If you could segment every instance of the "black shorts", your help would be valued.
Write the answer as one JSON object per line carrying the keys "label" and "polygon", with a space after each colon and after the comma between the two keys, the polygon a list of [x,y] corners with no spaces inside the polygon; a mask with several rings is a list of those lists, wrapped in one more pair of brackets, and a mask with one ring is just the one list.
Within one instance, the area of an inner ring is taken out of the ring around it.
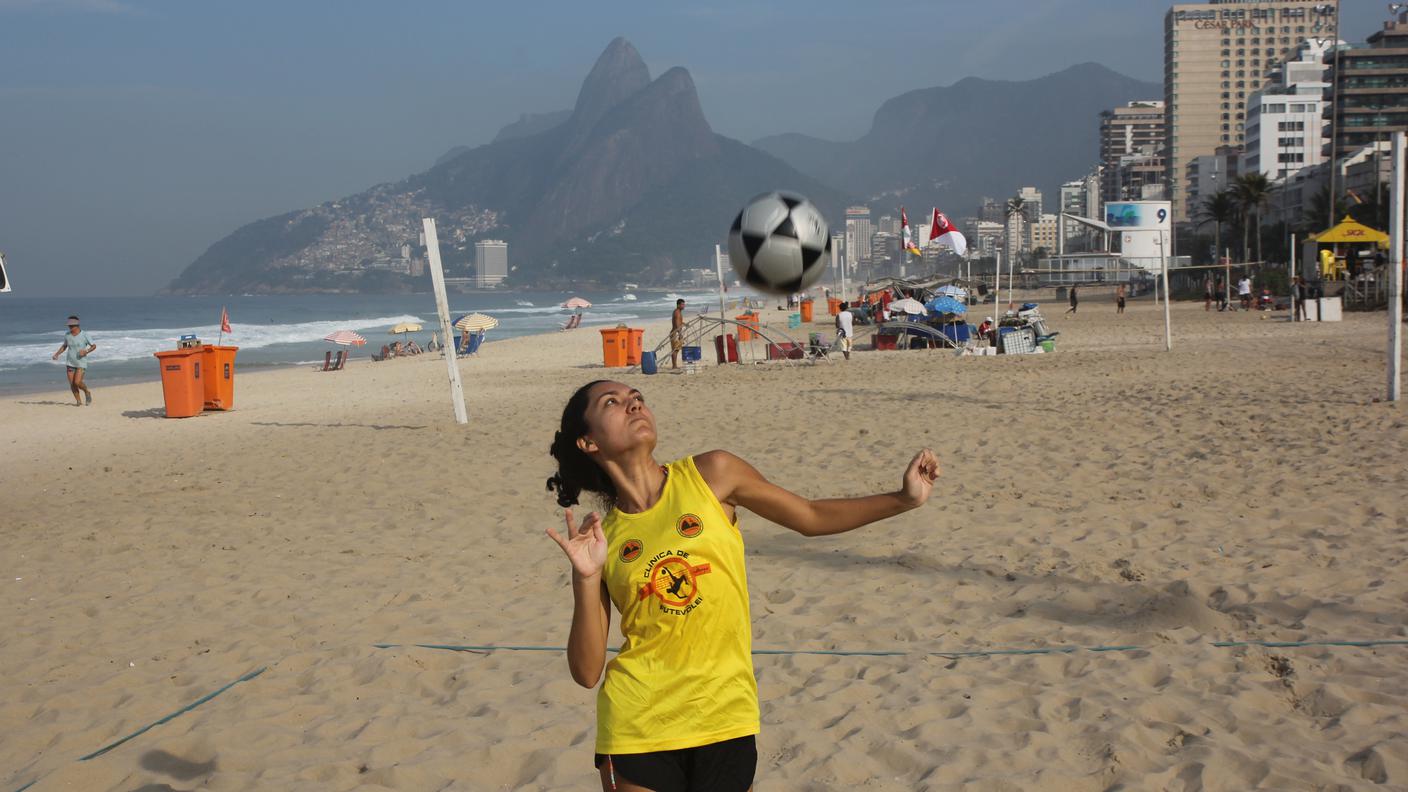
{"label": "black shorts", "polygon": [[594,762],[598,769],[609,759],[617,783],[626,782],[658,792],[744,792],[753,785],[757,759],[755,737],[751,735],[691,748],[635,754],[595,755]]}

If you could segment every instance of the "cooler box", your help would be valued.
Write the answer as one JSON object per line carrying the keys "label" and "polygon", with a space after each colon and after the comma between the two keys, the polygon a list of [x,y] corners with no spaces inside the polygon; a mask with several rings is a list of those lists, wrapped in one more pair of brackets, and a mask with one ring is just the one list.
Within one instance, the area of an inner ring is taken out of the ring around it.
{"label": "cooler box", "polygon": [[656,353],[653,351],[643,351],[641,355],[640,365],[642,374],[647,375],[655,375],[657,372],[657,366]]}
{"label": "cooler box", "polygon": [[609,328],[600,330],[603,346],[603,359],[605,367],[625,367],[629,365],[628,360],[629,338],[630,332],[628,328]]}
{"label": "cooler box", "polygon": [[199,347],[203,354],[203,390],[204,410],[232,410],[234,402],[234,365],[238,347],[232,346],[207,345]]}
{"label": "cooler box", "polygon": [[788,329],[795,329],[800,328],[802,321],[801,315],[798,313],[790,313],[788,317],[787,325]]}
{"label": "cooler box", "polygon": [[640,328],[627,328],[628,335],[627,360],[627,365],[640,365],[642,361],[643,343],[643,334],[644,330]]}
{"label": "cooler box", "polygon": [[736,363],[739,359],[737,343],[734,334],[728,334],[714,337],[717,361],[720,366],[726,363]]}
{"label": "cooler box", "polygon": [[171,418],[181,418],[199,415],[203,409],[205,398],[201,364],[205,354],[199,347],[153,353],[159,361],[166,417]]}
{"label": "cooler box", "polygon": [[800,315],[802,323],[811,323],[813,319],[814,304],[813,300],[808,298],[801,301],[800,306]]}
{"label": "cooler box", "polygon": [[874,348],[877,350],[897,350],[898,335],[891,333],[876,333],[874,336]]}

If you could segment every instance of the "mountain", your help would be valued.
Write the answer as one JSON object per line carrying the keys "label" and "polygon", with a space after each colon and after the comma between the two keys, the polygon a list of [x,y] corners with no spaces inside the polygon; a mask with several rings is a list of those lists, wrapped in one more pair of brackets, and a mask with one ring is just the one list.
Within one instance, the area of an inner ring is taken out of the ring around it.
{"label": "mountain", "polygon": [[487,145],[450,151],[425,172],[339,200],[246,225],[211,246],[166,289],[172,293],[355,291],[400,291],[425,287],[408,274],[413,260],[424,257],[418,240],[422,217],[436,217],[444,262],[450,275],[469,275],[475,239],[496,238],[508,241],[513,283],[619,282],[674,284],[684,269],[709,266],[714,244],[723,242],[733,216],[752,194],[784,188],[808,195],[838,226],[848,196],[800,173],[777,158],[713,132],[701,108],[693,80],[684,68],[674,67],[653,80],[634,46],[620,37],[609,44],[583,82],[571,113],[520,117]]}
{"label": "mountain", "polygon": [[833,142],[795,133],[771,136],[752,144],[840,191],[897,204],[909,197],[927,205],[935,201],[953,215],[974,211],[981,196],[1005,197],[1021,186],[1035,185],[1054,200],[1060,184],[1083,175],[1099,161],[1099,112],[1133,100],[1162,99],[1162,85],[1128,78],[1095,63],[1083,63],[1041,78],[1025,81],[998,81],[967,77],[949,86],[911,91],[884,102],[874,115],[870,131],[854,142]]}

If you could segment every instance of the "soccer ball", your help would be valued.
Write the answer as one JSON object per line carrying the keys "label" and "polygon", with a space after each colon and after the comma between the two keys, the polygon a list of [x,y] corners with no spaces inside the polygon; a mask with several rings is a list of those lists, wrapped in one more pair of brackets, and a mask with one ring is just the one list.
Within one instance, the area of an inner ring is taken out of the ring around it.
{"label": "soccer ball", "polygon": [[728,246],[731,264],[746,283],[761,291],[780,295],[793,294],[804,290],[820,279],[831,253],[831,240],[828,226],[820,211],[804,197],[790,193],[772,192],[757,196],[750,200],[736,218],[729,233]]}

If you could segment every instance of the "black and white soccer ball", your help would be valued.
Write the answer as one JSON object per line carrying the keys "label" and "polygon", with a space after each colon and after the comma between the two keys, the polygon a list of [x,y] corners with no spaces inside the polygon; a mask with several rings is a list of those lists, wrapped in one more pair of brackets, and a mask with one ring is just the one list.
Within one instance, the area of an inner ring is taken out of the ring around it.
{"label": "black and white soccer ball", "polygon": [[793,294],[805,290],[821,278],[831,255],[830,231],[822,214],[810,201],[799,195],[781,192],[770,192],[755,197],[748,202],[733,223],[728,240],[730,262],[746,283],[761,291],[780,295]]}

